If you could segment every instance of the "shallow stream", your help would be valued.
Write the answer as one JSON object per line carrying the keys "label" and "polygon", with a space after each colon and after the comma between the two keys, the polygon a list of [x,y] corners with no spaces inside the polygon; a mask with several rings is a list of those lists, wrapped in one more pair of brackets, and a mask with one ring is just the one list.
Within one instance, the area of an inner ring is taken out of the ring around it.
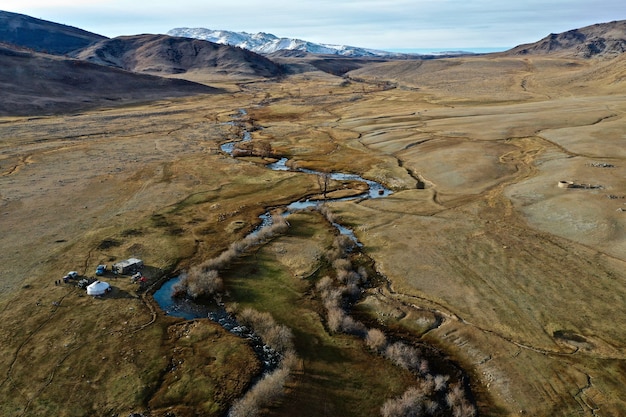
{"label": "shallow stream", "polygon": [[[179,276],[166,281],[154,294],[154,298],[164,312],[168,315],[187,319],[208,318],[219,324],[225,329],[241,337],[250,339],[252,346],[260,360],[264,363],[265,372],[269,372],[277,366],[280,361],[280,355],[276,352],[262,343],[261,339],[246,327],[239,324],[232,315],[228,314],[222,306],[216,304],[212,306],[199,304],[190,299],[173,297],[175,285],[181,280]],[[375,181],[365,179],[355,174],[341,173],[329,173],[331,180],[359,182],[367,184],[368,191],[354,196],[332,199],[295,201],[285,206],[284,217],[299,210],[314,208],[318,208],[324,203],[386,197],[393,192]],[[293,169],[287,166],[288,158],[283,158],[276,162],[268,165],[267,168],[276,171],[288,171],[299,172],[309,175],[325,175],[321,172],[307,169]],[[224,152],[232,156],[236,143],[251,141],[251,136],[249,132],[245,131],[241,140],[222,144],[220,148]],[[358,246],[363,246],[357,239],[352,230],[337,223],[331,223],[341,234],[349,236]],[[256,233],[265,227],[272,225],[273,221],[271,213],[267,212],[259,216],[261,223],[252,233]],[[242,116],[245,111],[241,111]]]}

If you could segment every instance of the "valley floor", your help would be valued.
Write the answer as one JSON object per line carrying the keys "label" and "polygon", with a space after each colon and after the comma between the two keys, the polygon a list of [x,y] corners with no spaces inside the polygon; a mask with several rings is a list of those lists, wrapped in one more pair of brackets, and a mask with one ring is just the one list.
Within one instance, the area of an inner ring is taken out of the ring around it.
{"label": "valley floor", "polygon": [[[351,228],[363,246],[357,260],[370,271],[371,282],[350,310],[355,318],[385,331],[389,339],[403,340],[421,348],[437,373],[450,373],[450,384],[465,383],[480,415],[612,416],[625,415],[626,313],[626,92],[620,84],[607,91],[583,76],[591,64],[566,65],[559,60],[478,59],[433,61],[410,71],[403,62],[392,68],[358,70],[345,79],[317,72],[295,75],[284,81],[218,86],[228,93],[52,117],[0,119],[0,394],[2,415],[127,415],[135,411],[155,415],[222,415],[248,388],[260,367],[246,342],[205,320],[188,322],[163,315],[149,295],[162,279],[219,255],[252,230],[265,210],[321,194],[318,178],[291,171],[275,172],[263,167],[271,158],[288,157],[292,166],[327,172],[352,172],[383,183],[395,192],[387,198],[327,204],[335,221]],[[254,249],[222,271],[227,303],[271,313],[274,319],[292,329],[299,361],[282,396],[261,412],[267,415],[379,415],[383,405],[416,384],[415,376],[370,350],[361,338],[332,331],[316,286],[331,269],[325,257],[336,233],[318,212],[307,211],[294,216],[287,232]],[[95,300],[73,285],[55,283],[71,270],[90,278],[97,265],[131,257],[143,258],[149,283],[143,288],[124,277],[105,276],[113,287],[112,294]],[[256,156],[234,158],[220,151],[220,143],[240,138],[244,130],[250,131]],[[353,186],[348,183],[331,183],[333,191]]]}

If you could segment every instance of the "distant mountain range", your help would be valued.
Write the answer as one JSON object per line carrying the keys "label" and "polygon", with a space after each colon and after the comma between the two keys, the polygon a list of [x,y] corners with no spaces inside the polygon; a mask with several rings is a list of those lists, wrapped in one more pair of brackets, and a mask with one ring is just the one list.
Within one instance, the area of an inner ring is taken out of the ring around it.
{"label": "distant mountain range", "polygon": [[271,54],[282,50],[300,51],[315,54],[338,55],[349,57],[382,57],[387,58],[400,57],[406,54],[342,45],[320,44],[293,38],[280,38],[272,34],[260,32],[255,34],[222,30],[214,30],[203,28],[183,28],[170,29],[166,34],[173,36],[201,39],[215,43],[239,47],[261,54]]}

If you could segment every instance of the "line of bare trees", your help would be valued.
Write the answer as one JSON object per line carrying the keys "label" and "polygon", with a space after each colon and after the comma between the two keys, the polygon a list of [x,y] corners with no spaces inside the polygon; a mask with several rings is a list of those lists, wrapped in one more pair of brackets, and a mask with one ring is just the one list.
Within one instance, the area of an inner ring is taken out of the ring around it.
{"label": "line of bare trees", "polygon": [[[316,285],[316,290],[326,310],[326,324],[329,331],[351,334],[362,338],[370,349],[399,366],[412,372],[416,377],[416,384],[399,397],[387,400],[381,408],[381,416],[386,417],[417,416],[439,416],[472,417],[476,416],[476,409],[467,398],[465,390],[460,381],[449,385],[449,375],[434,375],[430,372],[428,361],[424,359],[421,351],[416,347],[401,341],[390,342],[384,332],[375,328],[368,329],[365,325],[350,316],[348,310],[359,297],[368,281],[367,271],[362,267],[355,268],[351,259],[357,247],[355,242],[347,236],[339,235],[334,239],[332,247],[326,252],[326,258],[333,268],[334,279],[328,275],[321,278]],[[323,205],[320,211],[332,224],[337,221],[332,212]]]}
{"label": "line of bare trees", "polygon": [[289,328],[276,322],[268,312],[260,312],[249,307],[236,314],[240,323],[253,329],[266,345],[281,354],[281,361],[275,370],[267,374],[260,380],[241,398],[235,401],[228,413],[228,417],[255,417],[259,415],[261,409],[270,405],[282,396],[292,371],[299,362],[293,346],[293,334]]}
{"label": "line of bare trees", "polygon": [[222,293],[224,288],[223,281],[218,272],[229,266],[233,261],[242,256],[250,249],[263,243],[277,235],[286,232],[289,226],[287,220],[281,215],[275,214],[272,218],[273,222],[271,226],[264,227],[255,233],[251,233],[244,238],[231,244],[228,249],[216,257],[212,258],[192,267],[185,273],[181,275],[181,279],[174,289],[175,296],[188,296],[192,298],[196,298],[212,296],[218,296]]}

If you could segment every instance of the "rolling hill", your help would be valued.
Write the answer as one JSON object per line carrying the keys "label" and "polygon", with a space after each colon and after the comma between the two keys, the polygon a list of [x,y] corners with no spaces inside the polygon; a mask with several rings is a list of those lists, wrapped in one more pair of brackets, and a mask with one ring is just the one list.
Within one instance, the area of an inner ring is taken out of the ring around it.
{"label": "rolling hill", "polygon": [[144,74],[138,74],[74,59],[65,58],[18,49],[0,44],[0,88],[3,96],[0,102],[0,116],[13,115],[32,115],[51,114],[75,111],[82,109],[108,105],[126,103],[130,101],[145,101],[199,94],[215,93],[217,89],[183,80],[163,78]]}
{"label": "rolling hill", "polygon": [[584,58],[616,56],[626,51],[626,20],[595,24],[578,29],[574,29],[558,34],[551,34],[534,43],[520,45],[506,52],[507,55],[533,55],[544,54],[575,56]]}
{"label": "rolling hill", "polygon": [[281,67],[269,59],[250,51],[226,45],[220,45],[210,42],[201,40],[163,35],[135,35],[103,40],[92,45],[75,54],[76,58],[102,65],[110,66],[136,72],[166,75],[179,74],[190,72],[200,72],[233,76],[254,77],[275,77],[282,73]]}
{"label": "rolling hill", "polygon": [[30,49],[37,51],[63,55],[75,50],[83,48],[91,43],[106,39],[106,37],[73,27],[43,20],[20,14],[4,11],[0,11],[0,41],[10,44]]}

